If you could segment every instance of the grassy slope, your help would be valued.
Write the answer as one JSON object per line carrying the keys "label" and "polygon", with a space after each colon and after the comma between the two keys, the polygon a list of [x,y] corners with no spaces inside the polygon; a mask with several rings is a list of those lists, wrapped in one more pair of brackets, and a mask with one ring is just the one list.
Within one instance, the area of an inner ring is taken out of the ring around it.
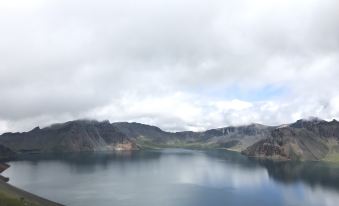
{"label": "grassy slope", "polygon": [[55,206],[61,206],[61,204],[58,204],[51,201],[47,200],[15,187],[2,181],[0,181],[0,205],[3,206]]}
{"label": "grassy slope", "polygon": [[225,148],[215,143],[201,143],[203,142],[188,143],[184,141],[174,141],[169,143],[163,144],[158,144],[143,138],[139,138],[136,142],[139,148],[142,149],[158,149],[173,148],[192,149],[200,149],[204,150],[207,149],[224,149],[230,151],[238,152],[240,153],[244,148],[241,147],[241,145],[237,145],[233,147]]}
{"label": "grassy slope", "polygon": [[196,149],[210,149],[217,148],[217,145],[213,144],[200,143],[198,142],[192,143],[188,143],[184,141],[174,141],[162,144],[160,143],[155,143],[146,139],[142,138],[139,138],[136,143],[142,149],[152,149],[171,148],[177,148]]}
{"label": "grassy slope", "polygon": [[328,147],[330,148],[329,151],[329,152],[325,158],[322,160],[326,161],[335,162],[339,162],[339,146],[337,141],[331,140],[333,141],[329,141]]}
{"label": "grassy slope", "polygon": [[10,194],[10,193],[2,191],[0,191],[0,205],[3,206],[39,206],[34,203],[28,201],[24,199],[21,199]]}

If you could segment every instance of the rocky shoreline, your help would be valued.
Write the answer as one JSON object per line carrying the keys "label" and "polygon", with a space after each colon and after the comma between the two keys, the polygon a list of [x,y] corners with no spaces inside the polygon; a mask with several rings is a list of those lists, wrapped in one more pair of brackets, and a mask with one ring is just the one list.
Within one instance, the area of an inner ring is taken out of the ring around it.
{"label": "rocky shoreline", "polygon": [[[11,185],[12,184],[7,183],[9,179],[0,175],[0,205],[13,205],[24,206],[28,205],[35,206],[63,206],[63,205],[43,198],[28,192],[16,187]],[[0,174],[4,171],[10,167],[10,165],[3,163],[0,162]]]}

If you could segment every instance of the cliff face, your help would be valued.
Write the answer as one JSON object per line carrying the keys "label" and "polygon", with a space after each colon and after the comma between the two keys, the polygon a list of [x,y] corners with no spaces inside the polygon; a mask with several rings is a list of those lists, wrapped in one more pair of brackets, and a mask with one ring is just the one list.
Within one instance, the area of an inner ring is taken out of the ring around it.
{"label": "cliff face", "polygon": [[[128,148],[129,149],[135,149],[137,145],[114,127],[107,121],[102,122],[83,120],[62,123],[64,124],[56,124],[42,129],[36,128],[31,131],[22,133],[6,133],[0,136],[0,144],[2,144],[14,151],[21,153],[60,152],[70,152],[90,151],[111,150]],[[128,147],[124,147],[124,145],[128,145]]]}
{"label": "cliff face", "polygon": [[242,153],[249,156],[257,156],[259,157],[298,160],[321,160],[337,154],[339,150],[338,144],[339,140],[339,123],[335,120],[329,122],[315,119],[313,120],[299,120],[292,124],[276,128],[271,132],[270,137],[264,139],[250,146],[245,150]]}

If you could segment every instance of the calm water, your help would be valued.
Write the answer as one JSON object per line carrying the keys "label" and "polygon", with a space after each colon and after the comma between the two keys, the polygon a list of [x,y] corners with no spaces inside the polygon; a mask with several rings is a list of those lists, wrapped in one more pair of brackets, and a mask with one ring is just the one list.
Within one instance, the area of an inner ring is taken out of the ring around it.
{"label": "calm water", "polygon": [[72,206],[154,206],[158,205],[165,206],[192,206],[261,205],[325,205],[339,205],[339,166],[312,162],[307,163],[277,162],[251,160],[237,153],[222,151],[199,151],[172,149],[167,150],[127,152],[117,153],[71,154],[55,157],[29,157],[18,161],[10,162],[11,167],[3,175],[10,177],[10,183],[26,190],[58,202]]}

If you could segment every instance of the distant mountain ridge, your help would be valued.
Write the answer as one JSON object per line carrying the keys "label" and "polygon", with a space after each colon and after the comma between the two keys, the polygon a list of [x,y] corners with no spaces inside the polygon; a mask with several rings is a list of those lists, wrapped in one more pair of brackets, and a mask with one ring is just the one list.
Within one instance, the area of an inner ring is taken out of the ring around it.
{"label": "distant mountain ridge", "polygon": [[70,152],[93,151],[130,150],[148,148],[174,147],[193,148],[224,148],[241,152],[245,155],[266,158],[298,160],[320,160],[325,159],[332,160],[336,160],[339,152],[338,141],[339,143],[339,123],[335,120],[329,122],[315,118],[310,120],[299,120],[294,123],[277,126],[267,126],[259,124],[253,124],[242,126],[231,126],[222,128],[212,129],[201,132],[186,131],[182,132],[166,132],[157,127],[139,123],[118,122],[114,123],[107,121],[100,122],[95,120],[78,120],[52,125],[48,127],[42,128],[37,127],[28,132],[18,133],[5,133],[0,136],[0,146],[10,150],[17,154],[24,153]]}
{"label": "distant mountain ridge", "polygon": [[234,126],[207,130],[203,132],[184,131],[182,132],[166,132],[157,127],[138,123],[119,122],[111,124],[127,136],[134,139],[140,147],[158,147],[156,146],[165,147],[175,147],[198,148],[226,148],[240,151],[257,141],[262,139],[268,137],[273,127],[257,124],[251,124],[246,126],[232,127]]}

